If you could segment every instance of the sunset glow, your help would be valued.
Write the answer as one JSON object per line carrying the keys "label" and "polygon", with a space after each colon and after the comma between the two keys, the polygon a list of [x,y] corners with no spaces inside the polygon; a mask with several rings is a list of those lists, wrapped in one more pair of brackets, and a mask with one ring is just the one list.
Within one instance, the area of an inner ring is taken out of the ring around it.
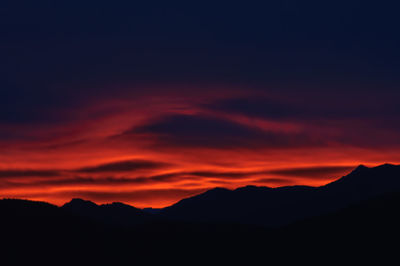
{"label": "sunset glow", "polygon": [[[236,103],[244,99],[254,107],[257,103],[256,98],[244,93],[227,97],[215,95],[163,96],[141,95],[137,97],[127,97],[123,100],[109,100],[99,99],[83,104],[73,111],[67,122],[63,121],[65,109],[51,115],[60,117],[57,123],[5,125],[1,127],[12,135],[1,142],[2,152],[0,156],[0,193],[4,197],[44,200],[60,205],[76,196],[102,203],[113,201],[121,201],[140,207],[164,207],[186,197],[200,193],[214,187],[235,188],[248,185],[267,186],[274,187],[292,185],[321,186],[346,174],[359,164],[374,165],[384,162],[400,160],[397,147],[383,145],[379,150],[367,139],[363,143],[349,144],[347,140],[360,131],[348,133],[346,129],[355,123],[364,124],[365,117],[324,119],[324,117],[299,117],[294,113],[282,118],[273,117],[276,110],[267,110],[265,114],[255,114],[245,109],[225,110],[221,107],[225,103]],[[390,137],[392,131],[380,128],[371,132],[371,137],[383,134]],[[293,105],[297,102],[286,101]],[[273,99],[265,97],[265,101]]]}

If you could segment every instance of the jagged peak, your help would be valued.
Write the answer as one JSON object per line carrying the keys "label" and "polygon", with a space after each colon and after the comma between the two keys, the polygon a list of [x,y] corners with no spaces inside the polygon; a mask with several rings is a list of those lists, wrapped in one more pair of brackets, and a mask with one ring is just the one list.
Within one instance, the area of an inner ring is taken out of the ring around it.
{"label": "jagged peak", "polygon": [[392,168],[398,166],[398,165],[393,164],[389,163],[385,163],[377,166],[375,166],[371,168],[361,164],[362,165],[360,165],[356,168],[352,171],[354,172],[356,172],[363,171],[369,169],[377,169]]}
{"label": "jagged peak", "polygon": [[69,202],[64,204],[63,207],[74,206],[83,206],[92,207],[96,207],[99,206],[95,203],[91,201],[82,199],[80,198],[74,198]]}
{"label": "jagged peak", "polygon": [[356,172],[361,171],[368,169],[370,169],[368,167],[362,164],[361,164],[355,168],[352,172]]}

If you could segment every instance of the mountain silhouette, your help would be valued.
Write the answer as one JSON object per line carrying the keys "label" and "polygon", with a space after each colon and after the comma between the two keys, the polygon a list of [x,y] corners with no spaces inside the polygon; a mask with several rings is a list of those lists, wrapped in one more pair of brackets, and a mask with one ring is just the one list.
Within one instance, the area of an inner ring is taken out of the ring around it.
{"label": "mountain silhouette", "polygon": [[150,213],[122,203],[116,203],[99,205],[82,199],[74,199],[60,207],[48,203],[23,200],[7,199],[0,200],[0,229],[2,233],[1,253],[3,261],[11,260],[13,265],[26,265],[34,262],[44,265],[64,264],[69,265],[124,265],[133,263],[150,265],[171,262],[190,264],[195,261],[210,264],[224,264],[238,262],[247,265],[257,264],[261,261],[276,264],[311,262],[321,265],[327,262],[346,263],[376,262],[381,264],[397,258],[400,220],[400,166],[386,164],[372,168],[359,166],[348,175],[322,187],[297,186],[274,188],[249,186],[232,190],[217,188],[191,198],[185,199],[170,207]]}
{"label": "mountain silhouette", "polygon": [[90,221],[74,215],[64,209],[45,203],[14,200],[0,200],[2,240],[1,248],[3,261],[12,261],[14,265],[26,265],[36,263],[43,265],[81,265],[125,265],[133,261],[140,265],[158,265],[162,263],[189,263],[193,261],[211,264],[223,264],[237,262],[248,263],[245,265],[257,265],[265,261],[269,263],[282,265],[306,262],[310,265],[318,265],[327,260],[331,263],[351,263],[380,262],[385,265],[398,259],[398,245],[400,217],[398,213],[400,202],[400,193],[392,193],[373,198],[331,213],[311,218],[272,230],[262,227],[240,226],[227,223],[223,224],[169,222],[144,224],[125,227],[104,226],[102,222]]}
{"label": "mountain silhouette", "polygon": [[[117,202],[99,205],[93,202],[76,198],[60,207],[63,212],[89,221],[100,222],[105,225],[114,226],[131,226],[152,223],[176,222],[238,224],[274,227],[287,225],[291,223],[337,211],[344,208],[383,194],[400,192],[400,166],[386,164],[371,168],[361,165],[347,175],[335,181],[320,187],[298,186],[291,186],[275,188],[251,186],[242,187],[234,190],[219,188],[212,189],[196,196],[184,199],[173,205],[162,209],[139,209],[129,205]],[[25,207],[27,211],[40,213],[43,208],[56,209],[54,205],[43,203],[33,204],[29,201],[12,201],[14,207]]]}
{"label": "mountain silhouette", "polygon": [[115,202],[110,204],[106,204],[98,205],[93,202],[77,198],[74,198],[69,202],[63,205],[61,208],[73,214],[90,219],[96,221],[100,221],[108,225],[119,226],[131,226],[137,224],[147,223],[155,220],[155,217],[148,213],[142,210],[126,204]]}
{"label": "mountain silhouette", "polygon": [[400,166],[385,164],[380,166],[369,168],[361,165],[347,175],[333,182],[321,187],[293,186],[275,188],[248,186],[232,190],[217,188],[196,196],[182,200],[175,204],[162,210],[160,215],[174,220],[213,222],[223,223],[227,222],[243,224],[252,224],[268,226],[280,226],[311,217],[335,211],[382,194],[400,191]]}

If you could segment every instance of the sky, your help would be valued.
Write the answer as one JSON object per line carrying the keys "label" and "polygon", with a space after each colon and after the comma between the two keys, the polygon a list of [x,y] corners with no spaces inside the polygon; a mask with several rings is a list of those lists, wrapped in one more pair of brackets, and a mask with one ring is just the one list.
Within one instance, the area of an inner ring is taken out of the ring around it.
{"label": "sky", "polygon": [[47,201],[59,205],[78,197],[101,203],[120,201],[139,207],[163,207],[215,187],[235,188],[248,185],[276,187],[291,185],[320,186],[339,178],[360,164],[400,163],[400,88],[400,45],[398,5],[392,1],[304,1],[286,0],[257,3],[246,1],[181,2],[155,1],[4,1],[0,4],[0,197],[22,198]]}

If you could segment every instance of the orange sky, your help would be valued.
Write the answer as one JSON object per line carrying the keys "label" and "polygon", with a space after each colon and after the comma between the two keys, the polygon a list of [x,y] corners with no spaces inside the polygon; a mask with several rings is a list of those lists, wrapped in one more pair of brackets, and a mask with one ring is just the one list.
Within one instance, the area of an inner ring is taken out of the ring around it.
{"label": "orange sky", "polygon": [[[217,101],[226,96],[222,93],[178,96],[167,96],[160,94],[156,97],[143,95],[129,98],[86,103],[77,110],[70,110],[74,115],[72,121],[65,121],[60,118],[60,123],[3,125],[2,130],[21,137],[2,139],[0,143],[0,196],[6,197],[42,200],[61,205],[75,196],[101,203],[120,201],[139,207],[162,207],[170,205],[183,198],[197,194],[214,187],[234,188],[247,185],[271,186],[302,185],[320,186],[346,174],[359,164],[374,165],[387,162],[395,163],[400,161],[397,148],[388,146],[356,145],[342,140],[342,136],[350,136],[354,133],[343,132],[344,125],[353,123],[360,124],[359,120],[332,119],[327,122],[314,119],[276,119],[220,110],[207,107],[208,102]],[[386,136],[391,137],[392,131],[385,131]],[[238,97],[231,90],[230,97]]]}

